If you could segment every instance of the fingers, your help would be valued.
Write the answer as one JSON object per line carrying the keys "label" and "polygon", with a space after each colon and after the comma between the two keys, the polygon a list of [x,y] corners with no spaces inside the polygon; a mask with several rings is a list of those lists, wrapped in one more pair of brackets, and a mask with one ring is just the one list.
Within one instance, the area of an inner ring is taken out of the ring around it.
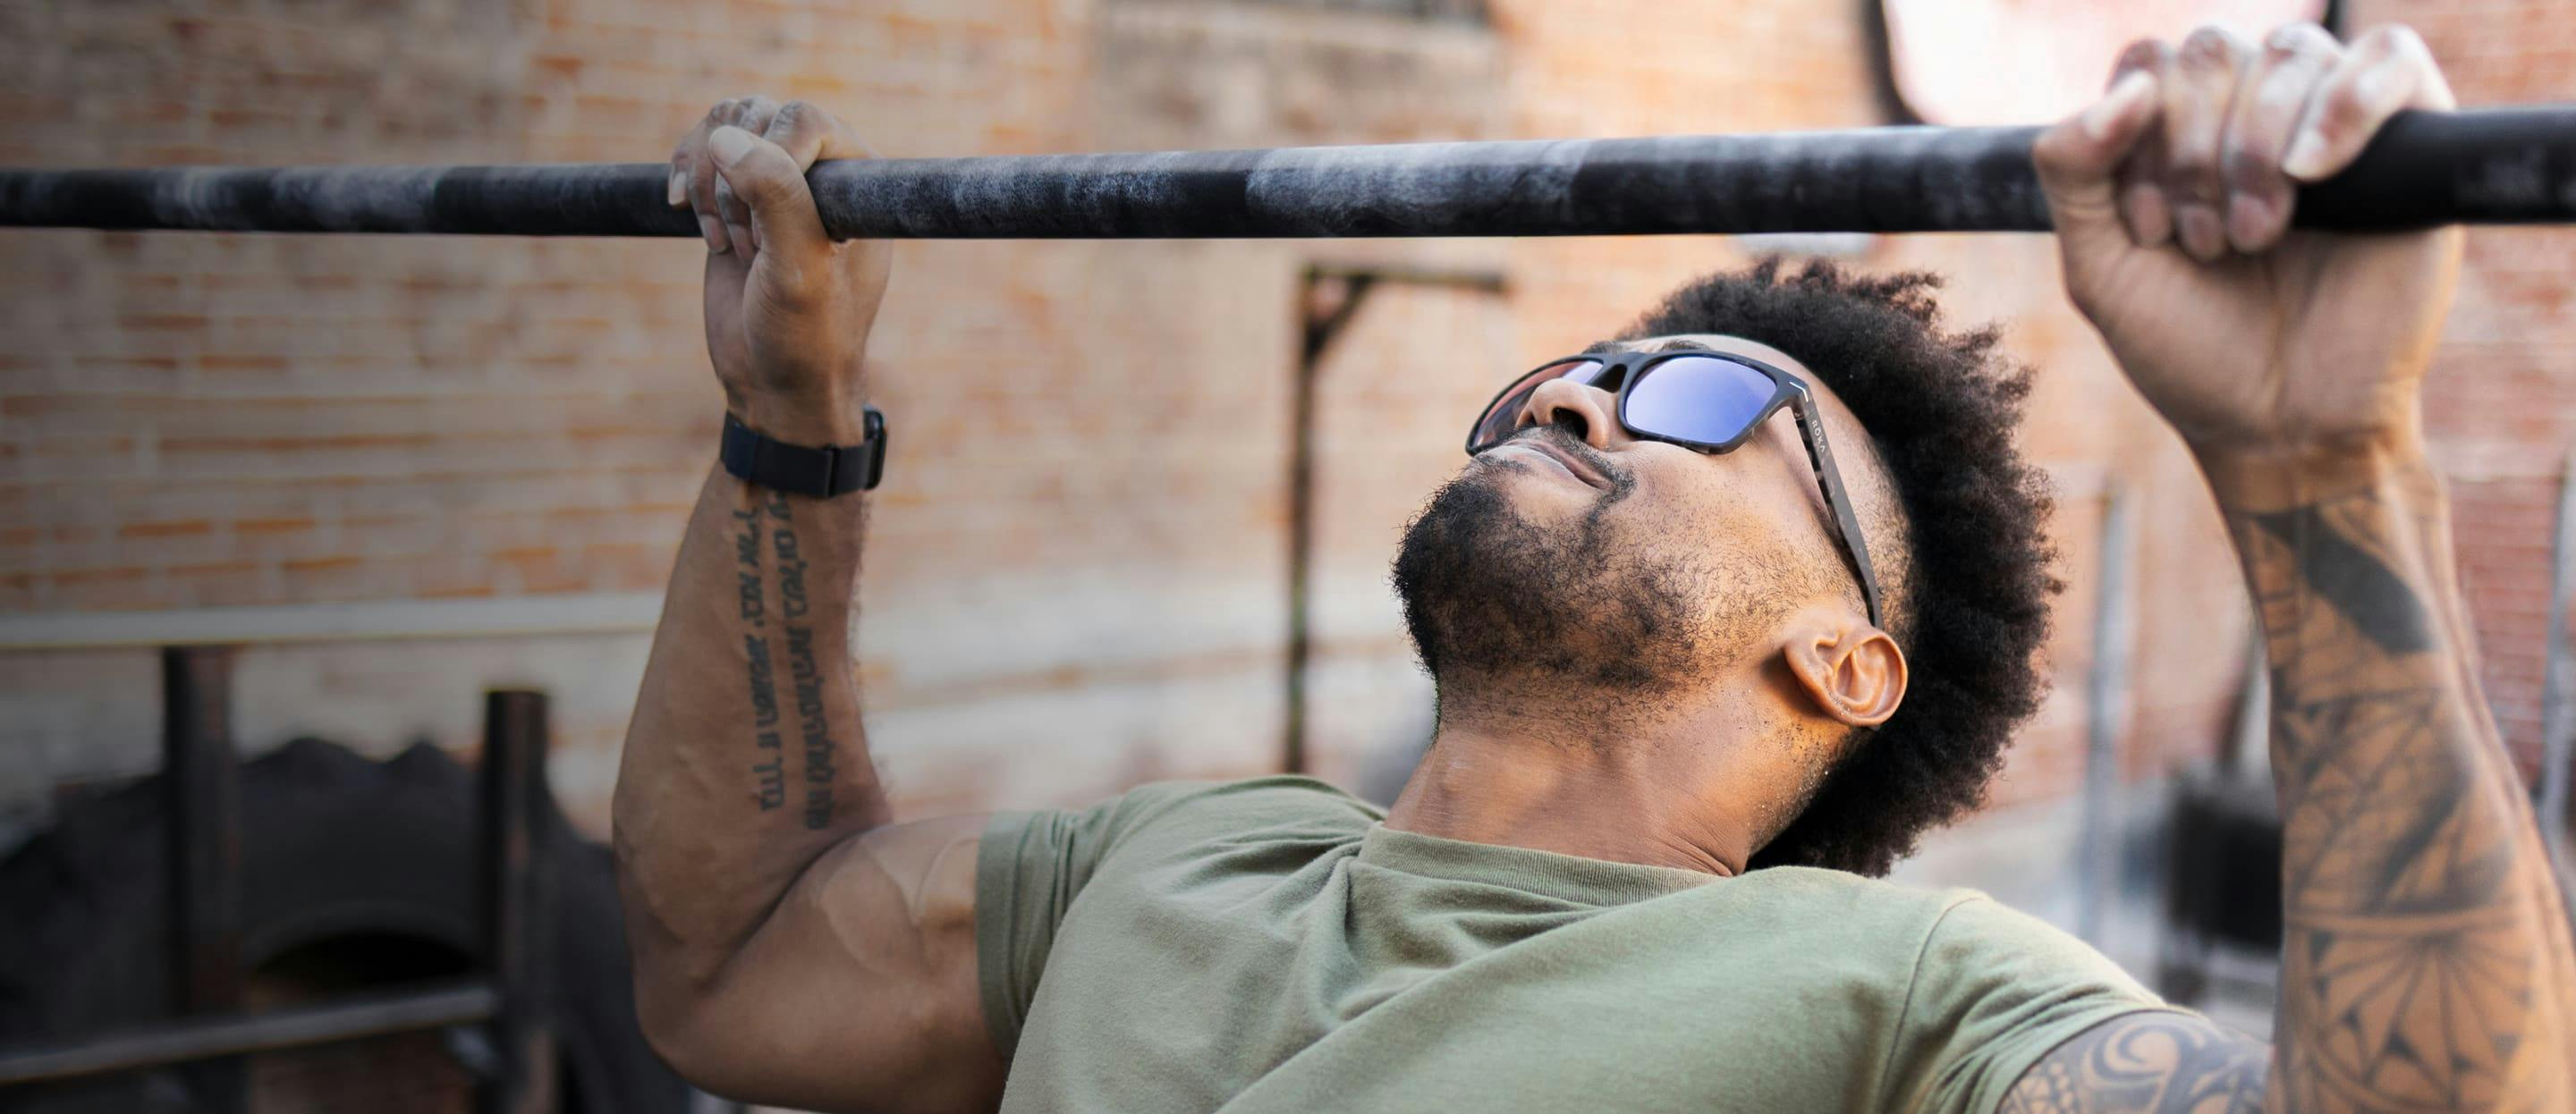
{"label": "fingers", "polygon": [[2222,144],[2240,80],[2254,54],[2250,45],[2224,29],[2204,26],[2186,38],[2164,83],[2163,130],[2165,161],[2160,185],[2171,206],[2174,237],[2189,255],[2206,262],[2219,258],[2229,248],[2222,215],[2228,199],[2221,163]]}
{"label": "fingers", "polygon": [[732,197],[747,207],[747,231],[736,234],[736,247],[744,251],[758,250],[787,257],[828,252],[830,247],[803,172],[805,168],[776,144],[745,129],[728,125],[709,134],[705,147]]}
{"label": "fingers", "polygon": [[[717,210],[727,230],[729,240],[734,250],[748,253],[759,246],[749,208],[734,196],[724,178],[719,174],[714,185]],[[767,127],[780,106],[766,97],[754,96],[741,99],[740,109],[730,125],[759,136]]]}
{"label": "fingers", "polygon": [[2314,88],[2283,159],[2283,169],[2290,177],[2309,182],[2332,176],[2350,164],[2381,126],[2396,112],[2406,108],[2451,109],[2457,104],[2423,40],[2407,27],[2391,25],[2372,29],[2353,43],[2333,68]]}
{"label": "fingers", "polygon": [[781,107],[761,134],[788,154],[801,170],[809,169],[814,162],[823,159],[872,158],[875,154],[849,127],[824,110],[808,102],[794,101]]}
{"label": "fingers", "polygon": [[[2290,228],[2298,183],[2327,177],[2347,167],[2388,119],[2403,108],[2453,108],[2453,97],[2423,41],[2404,26],[2379,27],[2346,48],[2314,24],[2295,24],[2273,31],[2259,49],[2219,27],[2201,27],[2175,48],[2144,40],[2125,51],[2114,71],[2114,88],[2136,74],[2153,75],[2159,103],[2147,114],[2150,126],[2130,145],[2115,171],[2111,193],[2134,246],[2153,248],[2170,241],[2201,262],[2269,250]],[[2072,132],[2042,137],[2057,162],[2041,167],[2054,206],[2090,172]]]}
{"label": "fingers", "polygon": [[757,119],[764,127],[777,110],[777,104],[764,97],[753,96],[723,101],[712,107],[675,150],[672,159],[673,173],[666,200],[675,207],[685,202],[693,208],[710,252],[724,253],[738,246],[747,252],[752,249],[749,212],[736,203],[730,232],[727,227],[726,194],[719,191],[723,181],[705,145],[715,131],[726,126],[737,126],[746,119]]}
{"label": "fingers", "polygon": [[2101,100],[2043,133],[2033,146],[2033,161],[2050,206],[2053,226],[2070,248],[2089,242],[2110,245],[2129,236],[2121,215],[2119,170],[2136,159],[2152,132],[2163,100],[2153,71],[2139,67],[2119,78]]}
{"label": "fingers", "polygon": [[[2163,128],[2150,127],[2120,167],[2115,191],[2122,217],[2135,245],[2156,247],[2172,239],[2171,205],[2162,185],[2166,164]],[[2124,50],[2114,69],[2112,80],[2114,87],[2130,73],[2145,73],[2156,80],[2159,100],[2156,113],[2160,118],[2163,83],[2176,62],[2174,49],[2163,41],[2153,39],[2136,41]]]}
{"label": "fingers", "polygon": [[777,146],[791,159],[801,175],[819,160],[873,158],[874,154],[851,128],[810,102],[796,101],[783,105],[770,122],[764,137]]}
{"label": "fingers", "polygon": [[2314,24],[2291,24],[2271,33],[2236,94],[2219,155],[2227,197],[2221,212],[2226,245],[2239,253],[2252,253],[2267,249],[2287,230],[2295,198],[2294,182],[2281,172],[2281,163],[2312,92],[2334,67],[2344,52],[2328,33]]}
{"label": "fingers", "polygon": [[[672,170],[666,198],[667,202],[674,207],[690,204],[694,194],[698,166],[705,161],[701,153],[705,138],[716,125],[712,110],[685,135],[671,157]],[[724,251],[721,224],[711,215],[699,209],[697,221],[710,252]]]}

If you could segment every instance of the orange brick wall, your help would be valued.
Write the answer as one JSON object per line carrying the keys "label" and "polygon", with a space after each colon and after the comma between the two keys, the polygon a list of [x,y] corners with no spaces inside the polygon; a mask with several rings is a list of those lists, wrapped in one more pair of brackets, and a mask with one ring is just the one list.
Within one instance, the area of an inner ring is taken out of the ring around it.
{"label": "orange brick wall", "polygon": [[[2550,536],[2570,451],[2576,449],[2576,228],[2478,229],[2470,233],[2468,266],[2428,391],[2428,423],[2451,484],[2462,577],[2480,637],[2485,685],[2502,729],[2529,773],[2537,770],[2550,572]],[[2576,100],[2576,4],[2561,0],[2360,0],[2355,15],[2364,22],[2403,21],[2419,29],[2441,62],[2464,104],[2502,104]]]}
{"label": "orange brick wall", "polygon": [[[1256,773],[1278,752],[1294,279],[1308,261],[1405,261],[1502,270],[1508,296],[1390,289],[1374,297],[1324,366],[1315,749],[1323,773],[1364,782],[1401,763],[1429,714],[1382,579],[1397,523],[1455,460],[1457,425],[1509,369],[1603,335],[1690,273],[1746,258],[1723,238],[1501,242],[904,244],[874,354],[878,397],[898,426],[869,556],[863,672],[878,755],[908,809],[1079,801],[1143,777]],[[567,161],[656,159],[711,100],[755,90],[823,102],[893,155],[1820,128],[1881,122],[1856,18],[1787,0],[1701,5],[1508,0],[1489,24],[1208,0],[969,0],[896,4],[476,0],[444,5],[13,5],[0,14],[0,160],[13,165]],[[657,591],[713,440],[718,402],[702,366],[693,243],[46,233],[0,233],[0,613]],[[2046,369],[2028,444],[2060,480],[2070,591],[2051,661],[2065,684],[2014,758],[1999,798],[2060,793],[2077,776],[2100,498],[2115,485],[2140,500],[2132,770],[2144,773],[2209,746],[2235,682],[2244,635],[2241,599],[2196,479],[2058,293],[2051,244],[2038,236],[1880,239],[1858,262],[1949,271],[1962,319],[2008,321],[2016,350]],[[595,824],[642,659],[641,634],[251,650],[240,677],[242,736],[261,746],[312,729],[382,752],[414,738],[470,747],[479,685],[530,680],[558,694],[558,786]],[[0,658],[0,813],[41,808],[42,782],[148,769],[154,732],[150,653],[105,650]],[[2568,393],[2565,239],[2483,235],[2444,375],[2508,395],[2526,381]],[[2547,513],[2558,446],[2576,406],[2525,428],[2463,405],[2438,414],[2464,517]],[[2473,547],[2465,556],[2501,697],[2530,703],[2538,637],[2514,618],[2545,556]],[[2470,101],[2570,94],[2556,68],[2455,62]],[[2447,58],[2492,48],[2423,3],[2409,8]]]}

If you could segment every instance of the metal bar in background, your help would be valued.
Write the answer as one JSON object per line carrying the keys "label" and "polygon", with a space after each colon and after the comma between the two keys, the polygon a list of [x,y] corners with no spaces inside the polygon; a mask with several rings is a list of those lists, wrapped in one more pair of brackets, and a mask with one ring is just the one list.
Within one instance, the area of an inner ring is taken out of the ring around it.
{"label": "metal bar in background", "polygon": [[[1347,328],[1370,291],[1380,284],[1447,288],[1497,295],[1507,293],[1506,279],[1500,272],[1397,264],[1381,265],[1315,263],[1304,269],[1296,294],[1300,325],[1300,352],[1292,389],[1289,483],[1288,624],[1281,769],[1288,773],[1308,773],[1308,681],[1313,656],[1311,626],[1315,516],[1316,401],[1323,358],[1336,338]],[[1329,303],[1318,303],[1326,291],[1335,291]]]}
{"label": "metal bar in background", "polygon": [[545,938],[544,896],[539,887],[543,866],[544,772],[548,711],[545,693],[527,690],[497,690],[487,693],[480,777],[479,811],[484,960],[498,993],[498,1004],[490,1023],[494,1063],[477,1088],[477,1108],[487,1114],[517,1114],[538,1065],[548,1009],[543,966],[536,958]]}
{"label": "metal bar in background", "polygon": [[[1826,232],[2046,231],[2050,222],[2028,153],[2039,128],[1908,127],[1731,135],[1445,143],[1182,152],[827,161],[808,172],[827,229],[837,238],[1210,238],[1508,236]],[[698,234],[693,216],[665,205],[666,163],[576,165],[19,170],[0,172],[0,225],[237,231],[685,237]],[[2300,191],[2294,220],[2305,228],[2386,229],[2453,223],[2576,222],[2576,104],[2409,113],[2393,118],[2348,171]]]}
{"label": "metal bar in background", "polygon": [[[1353,318],[1375,284],[1375,277],[1364,271],[1328,277],[1312,266],[1304,274],[1298,290],[1301,317],[1300,354],[1292,389],[1289,484],[1287,669],[1281,766],[1284,773],[1308,773],[1307,689],[1311,662],[1311,615],[1317,379],[1322,355]],[[1329,306],[1318,306],[1317,300],[1338,286]]]}
{"label": "metal bar in background", "polygon": [[2569,453],[2564,464],[2550,552],[2551,574],[2549,602],[2545,620],[2546,642],[2542,700],[2542,768],[2536,812],[2545,842],[2555,858],[2562,878],[2576,878],[2576,846],[2571,846],[2570,799],[2576,788],[2576,721],[2576,693],[2576,648],[2570,648],[2570,593],[2576,593],[2576,452]]}
{"label": "metal bar in background", "polygon": [[2119,818],[2117,788],[2121,779],[2118,746],[2129,703],[2133,622],[2130,601],[2136,532],[2135,498],[2116,477],[2106,486],[2099,538],[2099,559],[2090,665],[2086,682],[2086,754],[2083,789],[2083,818],[2075,867],[2077,883],[2076,934],[2099,947],[2102,942],[2108,907],[2117,892]]}
{"label": "metal bar in background", "polygon": [[0,1088],[222,1057],[231,1057],[483,1021],[492,1015],[499,997],[491,987],[474,982],[361,1001],[196,1019],[75,1039],[60,1045],[0,1054]]}
{"label": "metal bar in background", "polygon": [[[163,709],[163,786],[167,824],[167,875],[170,888],[170,969],[174,1010],[181,1016],[236,1011],[242,1007],[240,794],[229,713],[232,650],[221,646],[172,646],[162,649]],[[247,1109],[246,1065],[236,1057],[191,1064],[186,1073],[196,1108],[219,1114]]]}

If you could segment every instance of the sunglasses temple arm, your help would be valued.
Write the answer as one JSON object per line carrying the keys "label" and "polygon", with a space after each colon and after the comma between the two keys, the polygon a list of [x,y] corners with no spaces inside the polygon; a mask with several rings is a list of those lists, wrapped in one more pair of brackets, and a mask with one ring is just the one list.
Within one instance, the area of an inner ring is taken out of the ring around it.
{"label": "sunglasses temple arm", "polygon": [[1795,400],[1794,414],[1826,503],[1833,517],[1862,589],[1871,623],[1884,629],[1885,623],[1879,586],[1863,535],[1824,434],[1821,416],[1810,396],[1801,392]]}

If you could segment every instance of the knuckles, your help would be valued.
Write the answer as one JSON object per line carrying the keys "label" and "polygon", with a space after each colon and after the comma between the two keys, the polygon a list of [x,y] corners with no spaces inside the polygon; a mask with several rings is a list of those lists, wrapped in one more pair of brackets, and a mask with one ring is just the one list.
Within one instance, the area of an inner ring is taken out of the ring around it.
{"label": "knuckles", "polygon": [[774,134],[793,134],[814,125],[822,115],[817,107],[804,100],[792,100],[779,106],[772,117],[770,128]]}
{"label": "knuckles", "polygon": [[2250,52],[2246,44],[2232,32],[2214,25],[2204,25],[2191,32],[2182,42],[2178,55],[2185,64],[2200,68],[2227,67],[2235,64]]}
{"label": "knuckles", "polygon": [[700,120],[674,149],[672,157],[675,162],[685,161],[704,148],[706,137],[719,127],[738,126],[757,135],[777,140],[814,131],[830,132],[840,130],[839,122],[820,106],[805,100],[776,101],[768,97],[755,94],[716,101],[702,116]]}
{"label": "knuckles", "polygon": [[2382,24],[2368,30],[2354,40],[2353,49],[2374,57],[2388,57],[2423,49],[2422,40],[2412,28],[2403,24]]}
{"label": "knuckles", "polygon": [[2142,38],[2131,41],[2120,53],[2115,64],[2114,78],[2131,70],[2161,71],[2171,60],[2172,48],[2162,40],[2153,38]]}
{"label": "knuckles", "polygon": [[2268,34],[2264,41],[2264,52],[2275,62],[2298,56],[2313,54],[2333,54],[2342,49],[2336,40],[2318,24],[2307,22],[2283,24]]}

